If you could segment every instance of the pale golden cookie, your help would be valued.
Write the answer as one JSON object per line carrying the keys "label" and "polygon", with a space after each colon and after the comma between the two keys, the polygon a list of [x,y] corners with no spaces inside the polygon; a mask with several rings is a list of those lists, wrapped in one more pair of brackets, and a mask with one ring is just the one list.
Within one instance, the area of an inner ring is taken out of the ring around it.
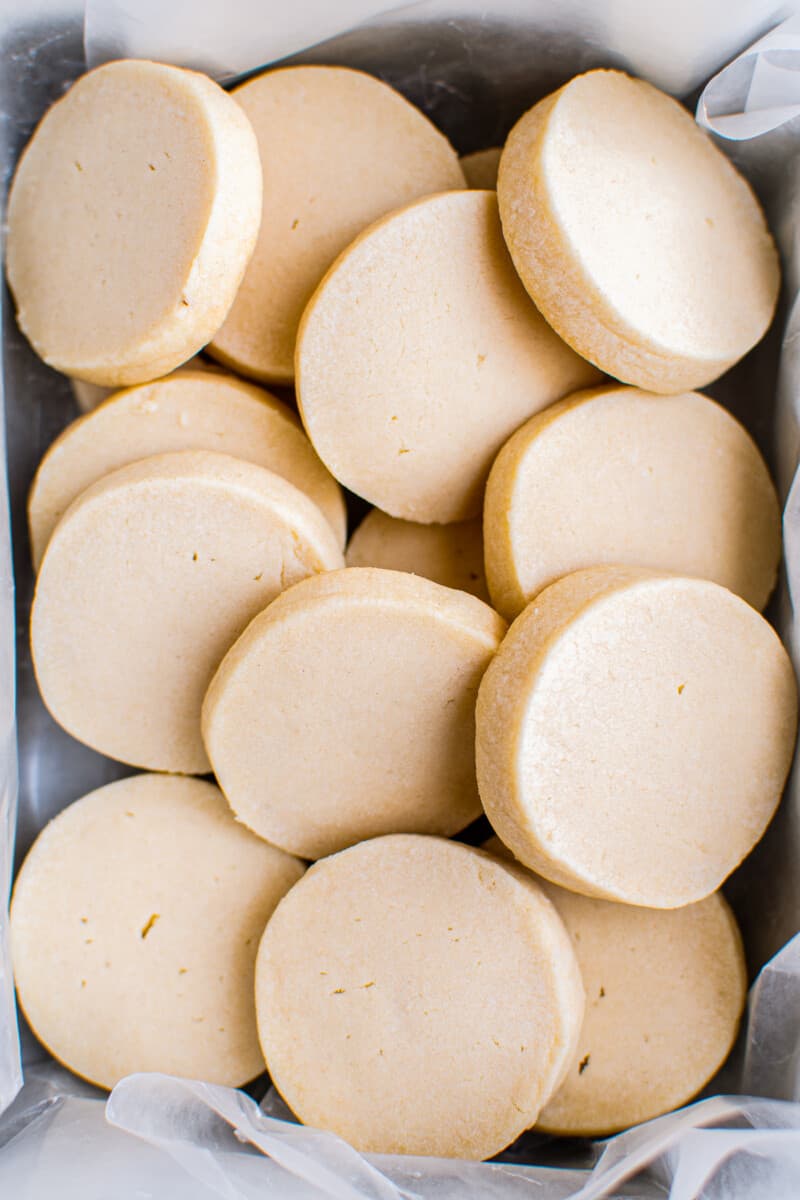
{"label": "pale golden cookie", "polygon": [[290,382],[294,375],[294,351],[298,325],[307,301],[333,260],[372,221],[422,195],[465,187],[464,177],[450,143],[418,109],[385,83],[365,73],[341,67],[299,66],[264,73],[236,88],[232,94],[250,120],[258,138],[264,178],[262,224],[254,255],[229,315],[208,349],[219,359],[244,374],[276,383]]}
{"label": "pale golden cookie", "polygon": [[[70,383],[75,400],[82,415],[92,411],[104,400],[114,393],[115,388],[94,384],[75,378],[70,378]],[[189,368],[207,371],[224,370],[216,364],[198,354],[189,359],[180,369],[185,369]]]}
{"label": "pale golden cookie", "polygon": [[781,553],[781,516],[777,496],[764,460],[746,430],[716,402],[696,393],[665,397],[623,386],[579,392],[528,421],[504,446],[493,465],[487,485],[484,509],[486,570],[494,605],[506,618],[513,619],[541,589],[573,570],[596,565],[625,563],[711,579],[736,592],[759,610],[764,606],[774,586]]}
{"label": "pale golden cookie", "polygon": [[540,889],[522,873],[471,847],[431,837],[391,836],[370,840],[316,864],[282,902],[268,924],[256,958],[256,1002],[259,1036],[272,1080],[301,1121],[339,1134],[361,1151],[481,1159],[499,1152],[532,1124],[572,1057],[583,1012],[583,993],[575,957],[564,927]]}
{"label": "pale golden cookie", "polygon": [[772,320],[780,284],[778,256],[758,202],[746,180],[679,103],[647,83],[618,71],[596,70],[578,76],[525,114],[510,133],[501,158],[497,188],[504,233],[517,270],[539,310],[565,341],[611,376],[658,392],[673,393],[702,386],[719,377],[761,339]]}
{"label": "pale golden cookie", "polygon": [[70,503],[93,482],[119,467],[153,455],[180,450],[213,450],[252,462],[282,476],[313,500],[330,524],[340,544],[345,541],[346,513],[341,490],[320,462],[292,411],[265,390],[226,373],[184,368],[163,379],[120,392],[66,428],[42,459],[30,492],[28,508],[33,562],[37,568],[53,530]]}
{"label": "pale golden cookie", "polygon": [[529,417],[576,388],[600,381],[597,372],[562,343],[531,304],[514,270],[502,239],[495,195],[486,191],[464,191],[426,198],[374,224],[338,259],[307,307],[298,337],[297,370],[298,401],[303,421],[319,455],[338,480],[392,516],[425,523],[447,523],[476,516],[480,511],[485,480],[495,455],[513,431]]}
{"label": "pale golden cookie", "polygon": [[505,622],[478,599],[409,574],[372,568],[359,568],[336,572],[293,588],[254,620],[223,660],[203,704],[203,737],[212,767],[238,819],[268,841],[308,858],[319,858],[371,836],[403,832],[453,835],[481,814],[474,768],[474,707],[479,682],[503,635]]}
{"label": "pale golden cookie", "polygon": [[302,863],[256,838],[235,822],[217,787],[203,781],[159,775],[140,775],[105,786],[68,806],[41,832],[17,875],[9,929],[19,1003],[38,1038],[62,1064],[99,1086],[110,1088],[129,1073],[155,1071],[238,1087],[263,1072],[252,993],[256,952],[266,922],[279,900],[303,874]]}
{"label": "pale golden cookie", "polygon": [[484,571],[481,523],[479,519],[445,525],[423,525],[391,517],[375,508],[363,520],[350,539],[345,556],[349,567],[377,567],[417,574],[448,587],[468,592],[488,602],[489,598]]}
{"label": "pale golden cookie", "polygon": [[21,328],[45,363],[69,375],[102,385],[132,384],[161,376],[193,356],[218,330],[233,300],[256,241],[261,213],[261,171],[255,134],[241,109],[216,83],[199,73],[141,60],[113,61],[82,76],[42,119],[20,160],[9,196],[7,270]]}
{"label": "pale golden cookie", "polygon": [[547,588],[517,618],[483,680],[477,703],[476,761],[481,800],[495,831],[520,861],[556,883],[586,894],[656,908],[675,908],[712,893],[758,842],[776,809],[791,761],[797,725],[797,689],[790,659],[771,626],[739,597],[714,583],[631,568],[601,567],[574,573]]}
{"label": "pale golden cookie", "polygon": [[460,157],[460,163],[466,179],[468,187],[476,189],[487,189],[492,190],[496,188],[499,163],[502,151],[502,147],[492,147],[465,155]]}
{"label": "pale golden cookie", "polygon": [[210,770],[200,734],[200,711],[205,690],[222,658],[251,619],[284,588],[310,574],[342,566],[342,557],[329,525],[312,502],[288,482],[262,467],[213,452],[186,451],[156,456],[123,467],[91,485],[70,507],[52,535],[39,573],[31,618],[32,655],[42,698],[53,716],[74,737],[110,757],[149,769],[198,774]]}
{"label": "pale golden cookie", "polygon": [[[694,904],[674,910],[654,910],[584,897],[537,878],[570,932],[586,992],[586,1009],[578,1045],[564,1082],[539,1115],[536,1128],[556,1135],[603,1137],[662,1114],[689,1102],[722,1065],[733,1045],[746,997],[747,977],[740,933],[728,904],[718,892]],[[509,853],[494,837],[483,848],[502,857]]]}

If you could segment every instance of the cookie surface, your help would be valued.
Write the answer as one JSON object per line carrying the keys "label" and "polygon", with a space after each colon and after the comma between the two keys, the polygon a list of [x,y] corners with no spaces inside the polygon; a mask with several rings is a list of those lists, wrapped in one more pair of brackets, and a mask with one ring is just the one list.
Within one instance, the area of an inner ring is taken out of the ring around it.
{"label": "cookie surface", "polygon": [[[678,910],[655,910],[588,898],[535,878],[563,920],[572,941],[586,990],[586,1009],[577,1047],[564,1082],[539,1114],[537,1129],[562,1136],[604,1137],[688,1103],[720,1068],[732,1047],[746,999],[747,978],[741,938],[733,913],[720,892]],[[484,845],[484,849],[501,857],[508,853],[496,837]]]}
{"label": "cookie surface", "polygon": [[341,545],[345,538],[346,514],[341,490],[320,462],[292,411],[264,390],[221,371],[182,368],[166,378],[120,392],[89,415],[71,424],[51,446],[40,464],[30,492],[28,509],[33,561],[38,566],[55,525],[71,503],[88,486],[111,471],[135,461],[158,454],[184,450],[213,450],[255,463],[283,477],[313,500],[330,524]]}
{"label": "cookie surface", "polygon": [[[91,412],[118,389],[91,383],[72,377],[69,381],[78,409],[82,415]],[[223,370],[218,364],[213,363],[199,354],[197,354],[185,362],[180,369],[193,369],[206,371]]]}
{"label": "cookie surface", "polygon": [[502,151],[502,147],[492,147],[478,151],[460,157],[460,162],[469,188],[496,190],[499,163]]}
{"label": "cookie surface", "polygon": [[258,243],[233,307],[209,348],[216,357],[247,376],[279,383],[290,382],[294,375],[294,352],[298,323],[309,297],[337,255],[372,221],[422,195],[466,186],[453,147],[425,116],[392,88],[370,75],[343,67],[299,66],[266,72],[231,92],[251,122],[258,138],[264,177],[263,213]]}
{"label": "cookie surface", "polygon": [[396,832],[454,834],[481,814],[474,769],[474,713],[476,688],[506,629],[500,617],[478,599],[412,575],[376,569],[352,567],[291,589],[254,620],[223,660],[203,705],[203,735],[210,762],[237,818],[267,840],[309,859],[320,858],[368,837]]}
{"label": "cookie surface", "polygon": [[350,539],[345,556],[348,567],[377,567],[417,574],[443,585],[470,593],[487,602],[489,598],[484,571],[482,529],[479,519],[446,525],[423,525],[391,517],[374,508],[363,520]]}
{"label": "cookie surface", "polygon": [[776,492],[761,454],[745,429],[717,403],[696,393],[665,397],[622,386],[577,393],[528,421],[503,447],[490,472],[484,507],[486,567],[495,608],[512,620],[539,591],[571,571],[602,564],[630,564],[710,579],[738,593],[756,608],[763,609],[775,583],[781,552],[781,516]]}
{"label": "cookie surface", "polygon": [[238,1087],[263,1072],[252,993],[256,952],[266,922],[280,899],[302,875],[304,865],[237,826],[218,788],[204,781],[141,774],[103,787],[67,807],[39,834],[18,875],[11,909],[10,930],[16,985],[21,1005],[37,1037],[70,1070],[107,1089],[130,1072],[157,1071]]}
{"label": "cookie surface", "polygon": [[318,454],[339,481],[390,515],[423,523],[449,523],[479,515],[485,481],[494,456],[513,431],[529,417],[574,389],[600,381],[596,371],[566,347],[541,318],[519,282],[501,236],[495,196],[490,192],[464,191],[426,198],[372,225],[336,262],[306,308],[298,339],[297,364],[298,401],[303,421]]}
{"label": "cookie surface", "polygon": [[373,839],[316,864],[276,910],[259,947],[256,971],[256,1003],[261,1044],[273,1081],[296,1115],[309,1124],[336,1132],[361,1151],[483,1158],[496,1154],[530,1125],[571,1059],[583,1011],[582,985],[566,931],[539,888],[514,870],[473,848],[434,837],[393,836]]}
{"label": "cookie surface", "polygon": [[750,186],[681,105],[649,84],[618,71],[596,70],[578,76],[525,114],[510,133],[501,160],[497,188],[504,233],[517,270],[539,310],[564,340],[614,378],[659,392],[673,393],[700,387],[717,378],[762,338],[773,316],[780,283],[778,257],[763,214]]}
{"label": "cookie surface", "polygon": [[214,452],[187,451],[157,456],[123,467],[90,486],[71,506],[53,533],[39,573],[31,618],[32,655],[42,698],[53,716],[74,737],[110,757],[149,769],[198,774],[209,770],[200,732],[200,711],[205,690],[222,658],[250,620],[284,588],[309,574],[342,566],[342,556],[328,523],[302,492],[264,468]]}
{"label": "cookie surface", "polygon": [[20,327],[44,361],[64,373],[98,384],[115,386],[155,379],[186,361],[215,334],[230,307],[255,244],[261,213],[261,172],[255,135],[241,109],[217,84],[199,73],[141,60],[119,60],[84,74],[44,116],[18,165],[9,197],[7,271]]}
{"label": "cookie surface", "polygon": [[581,893],[656,908],[673,908],[696,901],[716,890],[761,837],[778,804],[791,762],[797,723],[797,689],[790,660],[772,627],[743,601],[717,584],[630,568],[605,568],[575,572],[544,590],[515,621],[481,684],[476,713],[476,760],[481,799],[490,823],[517,859],[548,879]]}

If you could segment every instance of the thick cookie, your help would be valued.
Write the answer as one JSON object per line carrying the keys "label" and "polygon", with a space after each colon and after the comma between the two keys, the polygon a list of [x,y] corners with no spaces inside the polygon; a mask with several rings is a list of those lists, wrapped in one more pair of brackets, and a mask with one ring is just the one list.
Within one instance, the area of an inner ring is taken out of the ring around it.
{"label": "thick cookie", "polygon": [[316,864],[278,907],[259,946],[256,971],[256,1005],[260,1041],[274,1083],[300,1120],[338,1133],[361,1151],[481,1159],[499,1152],[530,1125],[559,1082],[573,1055],[583,1012],[583,991],[572,947],[563,926],[544,894],[526,875],[471,847],[431,837],[394,836],[372,839]]}
{"label": "thick cookie", "polygon": [[213,680],[203,706],[203,737],[213,769],[238,819],[267,840],[304,857],[315,859],[375,835],[402,832],[452,835],[481,815],[474,768],[474,710],[478,684],[504,633],[505,623],[485,604],[473,597],[402,572],[355,567],[294,587],[255,619],[228,653]]}
{"label": "thick cookie", "polygon": [[213,450],[252,462],[286,479],[316,503],[342,545],[345,536],[346,514],[342,492],[319,460],[291,410],[264,390],[224,372],[183,368],[168,377],[118,393],[85,416],[72,423],[51,446],[40,463],[29,497],[28,511],[33,561],[37,568],[53,530],[70,503],[92,483],[121,466],[157,454],[185,450]]}
{"label": "thick cookie", "polygon": [[468,592],[488,602],[489,598],[484,571],[481,523],[479,519],[445,525],[424,525],[391,517],[375,508],[363,520],[350,539],[345,556],[349,567],[377,567],[417,574],[448,587]]}
{"label": "thick cookie", "polygon": [[528,421],[501,450],[490,472],[484,504],[484,538],[487,576],[494,605],[508,619],[515,617],[540,590],[569,572],[599,564],[630,564],[710,579],[738,593],[756,608],[763,609],[775,583],[781,552],[781,516],[777,496],[761,454],[745,429],[717,403],[697,393],[666,397],[624,386],[579,392]]}
{"label": "thick cookie", "polygon": [[228,312],[255,244],[261,213],[261,171],[255,134],[242,110],[215,82],[198,73],[147,61],[120,59],[83,75],[44,116],[21,158],[11,188],[8,215],[7,272],[20,326],[39,355],[53,368],[92,383],[114,386],[145,381],[163,375],[187,360],[213,337]]}
{"label": "thick cookie", "polygon": [[342,566],[342,555],[328,523],[313,503],[288,482],[262,467],[213,452],[186,451],[156,456],[123,467],[90,486],[70,507],[52,535],[39,573],[31,618],[31,641],[35,671],[43,699],[54,718],[75,737],[110,757],[149,769],[198,774],[210,770],[199,730],[203,696],[221,659],[251,619],[285,587],[310,574]]}
{"label": "thick cookie", "polygon": [[[719,1069],[732,1047],[746,999],[747,977],[740,933],[730,908],[719,891],[694,904],[672,910],[658,910],[613,903],[576,894],[533,875],[561,917],[571,937],[586,991],[586,1009],[576,1051],[565,1079],[537,1118],[537,1129],[557,1135],[603,1137],[655,1117],[689,1102]],[[502,857],[509,855],[497,838],[492,838],[483,848]]]}
{"label": "thick cookie", "polygon": [[[78,378],[70,377],[69,381],[78,408],[83,415],[92,411],[118,389],[87,382]],[[207,371],[222,371],[221,366],[198,354],[185,362],[180,369],[193,369]]]}
{"label": "thick cookie", "polygon": [[745,602],[717,584],[637,569],[604,567],[574,573],[547,588],[516,619],[482,682],[477,703],[476,761],[481,800],[495,831],[520,861],[558,884],[589,895],[657,908],[674,908],[698,900],[714,891],[760,839],[776,808],[791,762],[797,726],[797,689],[790,659],[771,626]]}
{"label": "thick cookie", "polygon": [[464,177],[450,143],[418,109],[385,83],[365,73],[341,67],[299,66],[266,72],[236,88],[232,94],[250,120],[258,139],[264,178],[263,212],[258,243],[233,307],[208,350],[219,359],[245,375],[277,383],[289,383],[294,375],[294,352],[298,325],[307,301],[334,259],[367,225],[387,212],[428,193],[465,188]]}
{"label": "thick cookie", "polygon": [[19,1002],[36,1035],[58,1060],[93,1083],[109,1088],[130,1072],[157,1071],[238,1087],[263,1071],[252,993],[256,953],[265,923],[280,899],[304,872],[301,862],[262,842],[236,823],[217,788],[206,782],[160,775],[139,775],[96,790],[63,810],[40,834],[22,866],[14,890],[10,923],[13,962]]}
{"label": "thick cookie", "polygon": [[679,103],[647,83],[618,71],[596,70],[580,75],[526,113],[509,134],[501,159],[497,189],[504,234],[518,273],[543,316],[568,344],[613,377],[657,392],[674,393],[703,386],[721,375],[761,339],[773,318],[780,282],[778,257],[761,208],[746,180]]}
{"label": "thick cookie", "polygon": [[320,457],[339,481],[390,515],[424,523],[448,523],[479,515],[488,469],[501,446],[526,419],[576,388],[599,382],[597,371],[578,357],[553,332],[530,301],[515,272],[501,235],[495,194],[485,191],[463,191],[426,198],[374,224],[341,255],[310,301],[299,332],[297,354],[298,401],[305,426]]}

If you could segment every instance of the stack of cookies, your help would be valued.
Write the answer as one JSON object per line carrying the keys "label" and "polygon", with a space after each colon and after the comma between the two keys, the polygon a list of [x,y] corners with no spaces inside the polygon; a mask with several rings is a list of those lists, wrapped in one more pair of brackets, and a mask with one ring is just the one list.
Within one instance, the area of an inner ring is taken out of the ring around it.
{"label": "stack of cookies", "polygon": [[[228,93],[200,74],[147,61],[117,61],[85,75],[44,117],[19,163],[9,199],[7,272],[21,328],[43,361],[72,378],[85,411],[48,449],[29,492],[31,554],[38,574],[30,634],[39,689],[52,716],[73,738],[139,772],[68,804],[38,837],[17,878],[10,919],[19,1002],[41,1043],[74,1072],[108,1089],[129,1072],[160,1071],[240,1087],[266,1070],[298,1120],[338,1133],[363,1151],[487,1159],[532,1126],[550,1134],[604,1136],[688,1102],[728,1057],[745,1002],[746,975],[739,931],[719,888],[765,832],[781,796],[794,749],[798,696],[789,656],[761,613],[775,585],[781,552],[780,508],[767,467],[745,428],[701,391],[757,344],[773,318],[780,280],[776,250],[751,188],[673,99],[615,70],[580,75],[521,117],[504,146],[462,159],[428,119],[382,81],[351,69],[305,66],[266,72]],[[374,506],[348,539],[346,491]]]}

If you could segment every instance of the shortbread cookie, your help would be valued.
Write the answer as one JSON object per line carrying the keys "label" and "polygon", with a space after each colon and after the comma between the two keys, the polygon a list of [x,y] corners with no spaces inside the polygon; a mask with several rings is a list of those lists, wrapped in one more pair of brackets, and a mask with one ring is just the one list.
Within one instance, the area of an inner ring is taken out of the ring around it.
{"label": "shortbread cookie", "polygon": [[351,538],[346,551],[346,564],[351,567],[377,567],[421,575],[445,586],[468,592],[483,600],[489,600],[484,570],[481,524],[479,519],[445,525],[423,525],[391,517],[374,508],[363,520]]}
{"label": "shortbread cookie", "polygon": [[71,502],[93,482],[121,466],[157,454],[188,449],[217,451],[261,465],[288,480],[315,502],[329,522],[340,544],[345,541],[346,515],[342,491],[318,459],[293,412],[266,391],[220,371],[182,369],[163,379],[120,392],[88,415],[72,423],[51,446],[39,466],[29,497],[29,520],[33,561],[37,568],[55,526]]}
{"label": "shortbread cookie", "polygon": [[499,163],[502,151],[501,147],[492,147],[462,156],[460,162],[469,188],[496,190]]}
{"label": "shortbread cookie", "polygon": [[741,599],[714,583],[631,568],[602,567],[574,573],[544,590],[516,620],[482,683],[477,704],[477,772],[483,806],[497,834],[521,862],[557,883],[584,894],[657,908],[673,908],[698,900],[714,891],[760,839],[776,808],[791,762],[797,723],[797,691],[791,663],[772,627]]}
{"label": "shortbread cookie", "polygon": [[[577,1048],[563,1084],[541,1112],[536,1127],[556,1135],[603,1137],[662,1114],[689,1102],[723,1064],[733,1044],[746,998],[747,977],[740,933],[728,904],[718,892],[694,904],[668,911],[618,904],[579,895],[536,878],[559,913],[573,941],[586,992],[586,1010]],[[496,837],[483,848],[501,856],[508,853]]]}
{"label": "shortbread cookie", "polygon": [[761,208],[746,180],[679,103],[647,83],[618,71],[596,70],[578,76],[530,110],[511,131],[502,155],[497,186],[504,233],[517,270],[539,310],[565,341],[609,375],[664,394],[703,386],[720,376],[762,338],[772,319],[780,285],[778,257]]}
{"label": "shortbread cookie", "polygon": [[99,1086],[109,1088],[129,1073],[155,1071],[238,1087],[263,1072],[252,993],[256,952],[266,922],[279,900],[304,873],[301,862],[259,840],[235,822],[217,787],[203,781],[159,775],[140,775],[102,787],[67,807],[41,832],[18,874],[11,911],[11,941],[16,984],[21,1007],[38,1038],[62,1064]]}
{"label": "shortbread cookie", "polygon": [[223,362],[248,376],[279,383],[291,382],[294,374],[294,352],[298,323],[309,297],[337,255],[372,221],[422,195],[466,186],[454,149],[428,119],[391,87],[370,75],[342,67],[300,66],[267,72],[239,86],[232,94],[252,123],[258,139],[264,174],[263,215],[257,247],[231,312],[208,349]]}
{"label": "shortbread cookie", "polygon": [[259,1036],[272,1080],[296,1115],[308,1124],[337,1133],[361,1151],[481,1159],[499,1152],[531,1125],[572,1059],[583,1012],[583,991],[572,947],[562,924],[541,890],[521,873],[471,847],[431,837],[391,836],[370,840],[316,864],[282,902],[268,924],[256,958],[256,1002]]}
{"label": "shortbread cookie", "polygon": [[119,60],[83,75],[44,116],[20,160],[9,196],[7,270],[21,328],[45,363],[69,375],[102,385],[116,386],[154,379],[186,361],[214,335],[228,312],[255,244],[261,213],[261,171],[256,138],[242,110],[215,82],[198,73],[142,60]]}
{"label": "shortbread cookie", "polygon": [[[100,404],[118,389],[90,383],[73,377],[69,380],[75,400],[79,410],[83,414],[93,411]],[[199,354],[189,359],[180,369],[194,369],[208,371],[220,371],[224,368]]]}
{"label": "shortbread cookie", "polygon": [[577,393],[528,421],[503,447],[492,468],[486,490],[484,516],[487,575],[494,605],[506,618],[513,619],[540,590],[572,570],[603,564],[631,564],[711,579],[736,592],[759,610],[764,606],[774,586],[781,552],[781,517],[777,496],[764,460],[746,430],[718,404],[696,393],[665,397],[623,386]]}
{"label": "shortbread cookie", "polygon": [[454,834],[481,814],[474,769],[474,707],[479,682],[503,635],[506,625],[488,606],[476,598],[401,572],[362,568],[337,572],[293,588],[256,618],[225,657],[211,685],[203,707],[203,736],[212,767],[238,819],[269,842],[313,860],[375,835],[400,832]]}
{"label": "shortbread cookie", "polygon": [[313,297],[305,313],[298,338],[298,400],[305,426],[319,455],[340,482],[391,515],[424,523],[447,523],[476,516],[480,512],[486,475],[499,448],[526,419],[576,388],[600,381],[596,371],[572,352],[551,330],[530,302],[514,270],[501,236],[495,196],[489,192],[465,191],[427,198],[371,226],[339,259]]}
{"label": "shortbread cookie", "polygon": [[202,774],[210,769],[199,730],[203,695],[220,661],[251,619],[285,587],[313,573],[342,566],[342,557],[329,525],[312,502],[288,482],[262,467],[213,452],[186,451],[161,455],[125,466],[91,485],[68,509],[52,536],[39,573],[31,620],[32,653],[39,687],[51,715],[73,736],[112,758],[149,769]]}

